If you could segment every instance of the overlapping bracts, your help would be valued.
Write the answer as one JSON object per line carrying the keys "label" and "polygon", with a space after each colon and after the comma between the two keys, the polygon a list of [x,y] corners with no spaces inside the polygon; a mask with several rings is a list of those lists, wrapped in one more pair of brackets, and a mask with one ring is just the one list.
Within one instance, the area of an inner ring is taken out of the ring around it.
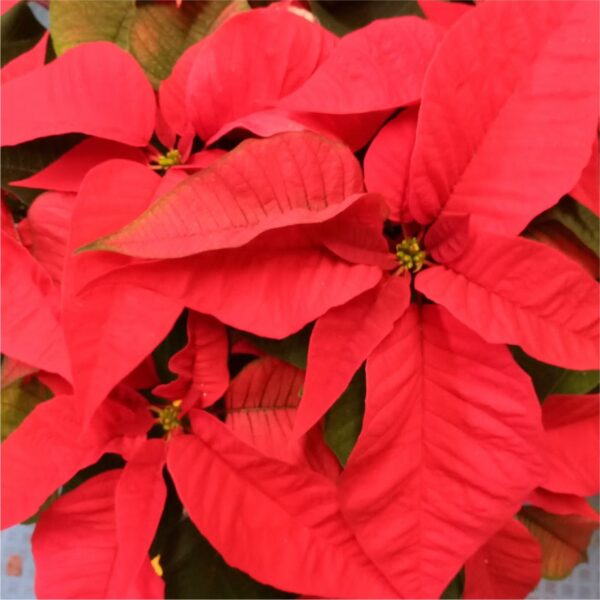
{"label": "overlapping bracts", "polygon": [[[566,193],[596,211],[592,183],[598,131],[598,4],[589,2],[481,2],[477,7],[422,1],[425,18],[407,15],[374,22],[338,39],[297,3],[225,11],[210,33],[183,53],[156,93],[138,61],[115,43],[88,40],[46,64],[38,45],[3,69],[2,145],[11,146],[50,136],[78,133],[85,137],[55,162],[15,185],[42,191],[23,217],[2,203],[2,371],[23,394],[33,379],[49,390],[2,444],[2,526],[11,526],[41,512],[33,540],[39,597],[164,597],[174,575],[156,566],[168,560],[169,511],[177,504],[228,565],[284,592],[320,597],[438,598],[460,571],[463,598],[524,598],[543,576],[564,576],[577,564],[599,519],[583,498],[598,493],[598,399],[593,384],[544,399],[506,346],[518,347],[535,359],[565,370],[598,368],[598,287],[588,268],[559,250],[520,235],[537,215],[557,204]],[[365,363],[366,392],[345,422],[332,419],[359,381]],[[352,452],[346,462],[335,439],[351,435]],[[100,458],[107,453],[121,458],[107,470]],[[96,475],[76,473],[95,463]]]}

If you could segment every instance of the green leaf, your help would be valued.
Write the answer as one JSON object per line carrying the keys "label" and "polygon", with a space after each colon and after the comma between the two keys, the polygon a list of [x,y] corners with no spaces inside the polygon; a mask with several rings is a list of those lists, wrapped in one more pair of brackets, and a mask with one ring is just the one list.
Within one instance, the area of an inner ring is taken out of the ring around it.
{"label": "green leaf", "polygon": [[542,400],[552,394],[584,394],[593,390],[598,386],[600,379],[600,372],[596,370],[578,371],[564,369],[538,361],[528,355],[518,347],[511,348],[514,357],[518,364],[530,375],[538,396]]}
{"label": "green leaf", "polygon": [[30,204],[35,197],[40,194],[41,190],[30,189],[10,186],[8,182],[22,179],[31,176],[47,166],[84,138],[78,134],[56,137],[44,138],[9,147],[4,147],[0,155],[1,163],[1,182],[2,188],[16,196],[25,204]]}
{"label": "green leaf", "polygon": [[32,48],[41,38],[45,31],[44,27],[36,20],[26,2],[20,2],[4,14],[0,19],[0,38],[1,58],[0,62],[2,67],[16,57]]}
{"label": "green leaf", "polygon": [[197,530],[188,518],[180,521],[167,541],[160,562],[164,573],[163,577],[166,582],[165,598],[288,598],[292,596],[257,582],[244,573],[229,566],[212,546]]}
{"label": "green leaf", "polygon": [[366,388],[365,373],[362,367],[355,375],[343,394],[326,414],[324,436],[326,442],[339,459],[341,464],[345,465],[350,454],[355,445],[361,430],[364,412],[364,405]]}
{"label": "green leaf", "polygon": [[144,69],[152,84],[157,87],[160,81],[168,77],[176,61],[187,48],[210,33],[224,9],[230,5],[226,2],[210,0],[190,2],[184,2],[179,9],[174,2],[157,2],[153,1],[139,2],[131,30],[130,44],[132,53]]}
{"label": "green leaf", "polygon": [[244,333],[244,337],[261,350],[300,369],[305,370],[306,368],[308,348],[312,325],[308,325],[298,332],[286,338],[279,340],[270,339]]}
{"label": "green leaf", "polygon": [[600,220],[594,213],[587,208],[570,197],[567,196],[562,198],[560,202],[537,218],[533,223],[546,223],[550,221],[555,221],[561,224],[574,234],[584,245],[598,256],[600,251]]}
{"label": "green leaf", "polygon": [[424,16],[416,0],[311,0],[310,5],[313,13],[322,25],[338,35],[343,35],[362,27],[377,19],[411,15]]}
{"label": "green leaf", "polygon": [[39,403],[48,399],[51,395],[46,387],[34,378],[27,381],[24,379],[19,379],[2,389],[0,400],[0,412],[1,418],[0,437],[2,442],[17,428]]}
{"label": "green leaf", "polygon": [[99,41],[106,41],[113,42],[128,51],[131,29],[136,11],[135,0],[68,0],[52,0],[50,4],[50,29],[54,48],[58,56],[80,43]]}
{"label": "green leaf", "polygon": [[187,48],[204,37],[212,31],[224,11],[235,12],[249,8],[244,0],[226,2],[219,0],[201,0],[184,3],[178,8],[174,1],[132,0],[52,0],[50,7],[50,29],[55,50],[59,55],[81,43],[102,40],[112,42],[132,53],[146,73],[153,86],[158,87],[161,81],[169,75],[176,61]]}

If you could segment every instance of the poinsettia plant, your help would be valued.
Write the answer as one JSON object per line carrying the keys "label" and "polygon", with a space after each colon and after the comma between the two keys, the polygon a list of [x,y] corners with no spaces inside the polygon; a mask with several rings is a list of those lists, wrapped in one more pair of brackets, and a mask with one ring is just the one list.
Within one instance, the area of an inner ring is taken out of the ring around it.
{"label": "poinsettia plant", "polygon": [[528,596],[542,577],[565,578],[582,560],[600,518],[587,499],[598,494],[599,333],[598,270],[598,3],[580,0],[467,3],[432,0],[386,2],[50,0],[49,5],[2,0],[2,528],[32,520],[37,595],[41,598],[283,597],[372,598],[516,598]]}

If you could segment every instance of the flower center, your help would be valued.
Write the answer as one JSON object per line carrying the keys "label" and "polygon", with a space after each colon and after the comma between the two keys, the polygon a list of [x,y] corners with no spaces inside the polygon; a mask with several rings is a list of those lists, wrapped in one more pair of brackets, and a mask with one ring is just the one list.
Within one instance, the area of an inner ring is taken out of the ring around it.
{"label": "flower center", "polygon": [[155,169],[162,169],[166,170],[173,166],[181,164],[181,159],[182,159],[180,151],[176,149],[171,149],[165,155],[161,155],[154,159],[154,161],[156,164]]}
{"label": "flower center", "polygon": [[400,243],[396,245],[396,256],[399,263],[401,271],[407,270],[408,271],[417,272],[424,266],[427,257],[426,253],[421,247],[418,239],[414,237],[403,239]]}
{"label": "flower center", "polygon": [[156,420],[162,427],[165,433],[168,434],[175,429],[179,428],[182,424],[179,418],[182,400],[177,400],[163,408],[153,407],[150,409],[157,415]]}

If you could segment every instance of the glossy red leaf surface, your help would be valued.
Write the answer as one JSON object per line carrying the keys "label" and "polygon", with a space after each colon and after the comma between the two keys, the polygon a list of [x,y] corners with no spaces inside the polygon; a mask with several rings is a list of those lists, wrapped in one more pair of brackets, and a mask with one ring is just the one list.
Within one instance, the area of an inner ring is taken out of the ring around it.
{"label": "glossy red leaf surface", "polygon": [[373,351],[393,329],[394,324],[406,311],[410,302],[410,281],[408,277],[387,277],[377,286],[341,306],[333,308],[318,320],[311,334],[307,361],[307,372],[301,401],[294,427],[295,436],[300,436],[308,431],[329,409],[345,390],[357,370]]}
{"label": "glossy red leaf surface", "polygon": [[512,519],[465,563],[465,585],[463,598],[468,599],[482,598],[491,599],[524,598],[535,589],[541,577],[542,556],[539,543],[519,521]]}
{"label": "glossy red leaf surface", "polygon": [[[131,56],[113,44],[102,42],[95,42],[75,47],[48,65],[13,80],[2,87],[2,145],[13,145],[37,138],[73,132],[77,132],[113,140],[134,146],[143,146],[147,144],[154,129],[156,107],[153,91],[142,70]],[[43,106],[38,102],[41,96],[44,100]]]}
{"label": "glossy red leaf surface", "polygon": [[291,110],[334,114],[353,114],[393,109],[415,103],[420,99],[425,72],[440,38],[440,30],[434,25],[416,17],[400,17],[378,20],[344,36],[310,78],[300,87],[282,100],[281,105]]}
{"label": "glossy red leaf surface", "polygon": [[164,598],[164,582],[153,570],[147,556],[139,573],[131,573],[131,577],[122,587],[113,588],[117,554],[117,539],[115,523],[115,491],[121,474],[121,470],[112,470],[101,474],[85,482],[75,490],[58,499],[40,518],[32,539],[33,552],[36,563],[36,597],[41,598]]}
{"label": "glossy red leaf surface", "polygon": [[487,343],[463,326],[441,307],[412,307],[368,360],[366,410],[361,434],[341,477],[340,499],[344,515],[365,551],[374,559],[400,592],[408,597],[436,598],[468,558],[517,511],[524,499],[543,476],[540,409],[530,379],[517,367],[507,349]]}
{"label": "glossy red leaf surface", "polygon": [[296,89],[311,75],[327,55],[335,42],[335,37],[322,27],[286,10],[258,9],[239,14],[230,19],[211,35],[203,40],[201,49],[196,53],[187,81],[187,112],[200,138],[206,141],[224,125],[236,119],[268,107]]}
{"label": "glossy red leaf surface", "polygon": [[212,317],[190,311],[187,323],[188,343],[183,349],[174,355],[169,362],[169,370],[178,376],[174,381],[158,386],[153,390],[153,394],[171,400],[182,400],[181,410],[185,412],[194,407],[208,407],[223,395],[229,384],[228,358],[229,344],[227,332],[224,326]]}
{"label": "glossy red leaf surface", "polygon": [[264,140],[248,140],[210,167],[188,178],[152,206],[148,211],[122,230],[96,242],[89,248],[107,250],[145,258],[175,258],[213,250],[241,246],[266,231],[295,224],[321,222],[334,216],[352,204],[362,190],[362,178],[358,162],[345,146],[312,133],[291,133]]}
{"label": "glossy red leaf surface", "polygon": [[[397,595],[374,563],[365,555],[340,514],[335,485],[319,474],[266,457],[237,439],[221,422],[206,413],[197,413],[196,436],[179,436],[170,443],[167,463],[179,495],[193,522],[230,565],[241,569],[260,581],[283,589],[316,596],[385,598]],[[238,535],[243,528],[244,536]]]}
{"label": "glossy red leaf surface", "polygon": [[445,0],[418,0],[419,5],[427,19],[445,28],[451,27],[461,17],[470,11],[473,7],[467,4],[452,2]]}
{"label": "glossy red leaf surface", "polygon": [[539,360],[567,368],[576,369],[597,368],[599,360],[598,325],[598,285],[582,267],[559,252],[542,244],[521,238],[512,238],[499,235],[478,233],[472,235],[464,252],[456,259],[443,266],[434,266],[417,275],[415,284],[417,289],[433,301],[443,305],[456,317],[492,343],[507,343],[521,346],[529,354]]}
{"label": "glossy red leaf surface", "polygon": [[545,443],[548,466],[548,477],[544,480],[543,487],[554,492],[588,496],[596,495],[600,490],[599,474],[600,466],[598,448],[600,442],[599,397],[596,393],[591,395],[554,395],[544,401],[542,412],[545,431]]}
{"label": "glossy red leaf surface", "polygon": [[520,232],[534,216],[553,205],[574,186],[587,161],[598,120],[598,30],[598,3],[575,1],[571,2],[487,2],[466,14],[447,32],[425,78],[416,143],[411,167],[409,204],[411,213],[420,223],[428,223],[442,210],[471,214],[477,223],[492,231],[512,234]]}

